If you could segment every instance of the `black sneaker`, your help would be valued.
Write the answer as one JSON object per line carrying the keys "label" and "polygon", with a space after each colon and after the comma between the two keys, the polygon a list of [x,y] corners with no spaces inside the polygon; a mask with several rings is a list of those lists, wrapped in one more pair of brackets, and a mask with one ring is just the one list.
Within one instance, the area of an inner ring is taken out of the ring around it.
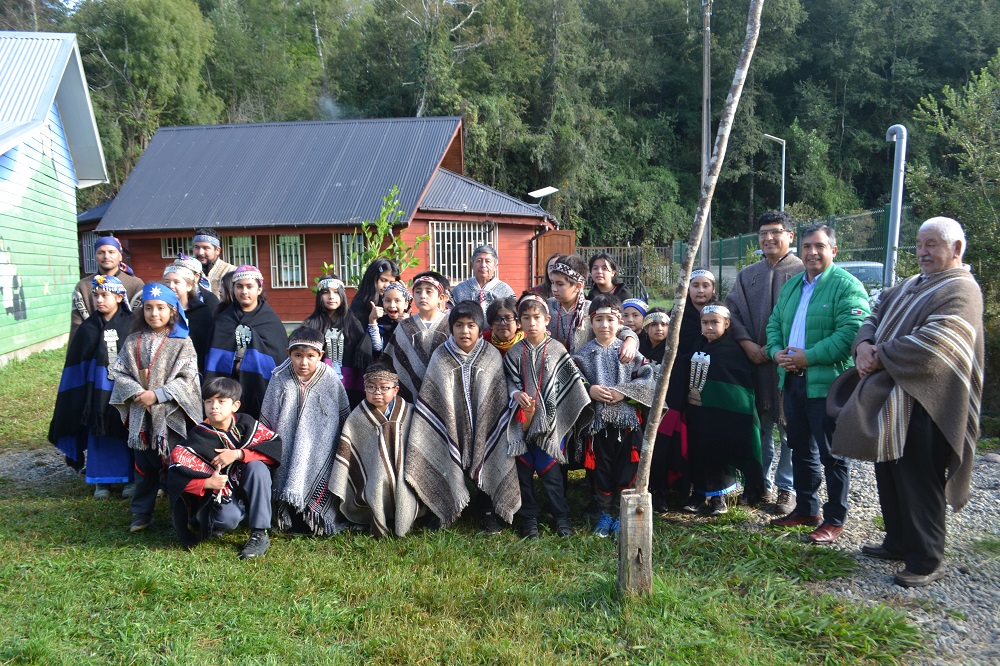
{"label": "black sneaker", "polygon": [[134,513],[129,528],[130,533],[134,533],[142,531],[149,527],[152,523],[152,516],[149,514]]}
{"label": "black sneaker", "polygon": [[569,537],[573,535],[575,531],[568,516],[556,516],[554,523],[554,528],[557,535],[561,537]]}
{"label": "black sneaker", "polygon": [[520,537],[523,539],[538,539],[540,535],[536,518],[526,518],[521,522],[520,531]]}
{"label": "black sneaker", "polygon": [[496,535],[502,533],[502,526],[496,518],[495,514],[491,512],[484,514],[482,518],[482,532],[488,535]]}
{"label": "black sneaker", "polygon": [[258,558],[264,555],[269,547],[269,537],[266,530],[253,530],[248,540],[242,549],[239,554],[239,558],[244,560]]}
{"label": "black sneaker", "polygon": [[728,508],[726,500],[724,496],[713,496],[709,502],[707,513],[712,516],[716,516],[725,514],[728,512]]}

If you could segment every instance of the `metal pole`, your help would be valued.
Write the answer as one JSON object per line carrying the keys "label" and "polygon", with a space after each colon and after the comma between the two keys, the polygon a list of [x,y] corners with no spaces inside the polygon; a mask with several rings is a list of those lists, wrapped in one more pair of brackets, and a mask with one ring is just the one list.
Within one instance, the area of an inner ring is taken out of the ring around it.
{"label": "metal pole", "polygon": [[[711,24],[712,0],[702,0],[703,16],[703,87],[702,110],[702,148],[701,152],[702,160],[701,178],[702,196],[704,195],[708,177],[713,137],[711,129],[711,58],[710,54],[711,36]],[[710,211],[700,246],[700,266],[710,267],[711,255],[711,217]]]}
{"label": "metal pole", "polygon": [[894,141],[896,145],[895,150],[890,212],[883,280],[883,289],[893,286],[895,279],[895,268],[897,263],[905,168],[905,156],[907,145],[907,128],[899,123],[888,128],[886,141]]}
{"label": "metal pole", "polygon": [[780,206],[780,210],[784,211],[785,196],[786,152],[786,141],[783,139],[766,133],[762,135],[767,139],[771,140],[780,144],[782,150],[781,173],[781,185]]}

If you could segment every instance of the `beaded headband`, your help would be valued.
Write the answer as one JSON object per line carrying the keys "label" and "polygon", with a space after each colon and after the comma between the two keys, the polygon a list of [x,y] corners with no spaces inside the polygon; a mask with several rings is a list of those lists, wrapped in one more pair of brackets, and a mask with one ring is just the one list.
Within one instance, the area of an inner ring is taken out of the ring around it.
{"label": "beaded headband", "polygon": [[319,281],[317,288],[318,292],[322,292],[328,290],[340,290],[345,288],[344,282],[336,278],[326,278]]}
{"label": "beaded headband", "polygon": [[325,351],[322,343],[317,342],[310,340],[293,340],[288,341],[287,351],[291,351],[294,347],[308,347],[318,351],[322,355]]}
{"label": "beaded headband", "polygon": [[372,380],[382,380],[394,383],[398,383],[398,375],[385,369],[380,369],[371,371],[365,373],[363,377],[365,381]]}
{"label": "beaded headband", "polygon": [[568,265],[564,263],[555,263],[550,267],[549,272],[556,272],[565,275],[570,279],[581,284],[586,282],[586,278]]}
{"label": "beaded headband", "polygon": [[168,274],[175,273],[192,283],[196,283],[196,276],[194,272],[185,266],[178,264],[171,264],[164,269],[163,276],[164,278]]}
{"label": "beaded headband", "polygon": [[698,277],[706,277],[714,283],[716,282],[716,278],[714,274],[710,271],[706,269],[697,269],[692,272],[690,278],[692,280]]}
{"label": "beaded headband", "polygon": [[702,310],[701,315],[703,316],[707,314],[718,314],[722,316],[726,319],[731,319],[731,312],[726,306],[719,304],[713,304],[711,305],[706,305]]}
{"label": "beaded headband", "polygon": [[254,279],[263,287],[263,276],[261,272],[257,267],[250,265],[242,265],[236,269],[233,275],[232,282],[235,283],[241,280]]}
{"label": "beaded headband", "polygon": [[399,281],[388,284],[382,291],[383,297],[387,291],[395,289],[403,295],[405,301],[408,303],[413,300],[411,294],[404,283]]}
{"label": "beaded headband", "polygon": [[413,283],[414,291],[418,283],[426,283],[431,285],[435,287],[441,295],[445,295],[445,290],[443,286],[439,281],[434,278],[430,276],[422,276],[415,279]]}
{"label": "beaded headband", "polygon": [[661,323],[669,325],[670,321],[669,316],[664,312],[654,312],[645,316],[642,326],[644,328],[654,323]]}
{"label": "beaded headband", "polygon": [[173,260],[175,265],[183,266],[192,271],[195,275],[199,275],[204,270],[200,261],[183,253],[179,253],[177,259]]}
{"label": "beaded headband", "polygon": [[592,321],[597,315],[614,315],[621,323],[622,319],[622,313],[618,308],[608,307],[602,307],[592,311],[591,311],[589,315]]}
{"label": "beaded headband", "polygon": [[204,242],[209,243],[218,248],[221,247],[221,242],[219,238],[210,235],[204,234],[196,234],[193,239],[193,243]]}
{"label": "beaded headband", "polygon": [[625,299],[623,303],[623,309],[626,308],[631,307],[639,311],[644,317],[648,311],[648,304],[641,299],[635,298]]}

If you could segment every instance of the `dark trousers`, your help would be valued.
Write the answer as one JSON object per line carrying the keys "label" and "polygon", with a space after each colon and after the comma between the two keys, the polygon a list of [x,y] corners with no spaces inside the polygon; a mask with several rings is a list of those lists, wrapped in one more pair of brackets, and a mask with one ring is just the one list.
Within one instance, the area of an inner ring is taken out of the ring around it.
{"label": "dark trousers", "polygon": [[902,457],[898,460],[875,464],[875,474],[886,533],[883,545],[886,550],[904,555],[907,570],[924,576],[936,570],[943,560],[946,530],[945,479],[951,448],[946,438],[921,405],[915,402],[908,428]]}
{"label": "dark trousers", "polygon": [[796,493],[796,504],[795,513],[802,516],[815,516],[820,514],[818,491],[825,475],[828,500],[823,506],[823,520],[830,525],[842,526],[846,521],[850,471],[850,464],[848,460],[832,454],[830,449],[835,422],[826,412],[825,398],[807,398],[807,382],[805,376],[788,374],[785,378],[784,391],[784,407],[787,424],[786,430],[788,443],[792,451],[794,486]]}
{"label": "dark trousers", "polygon": [[611,426],[607,427],[593,434],[593,450],[595,457],[595,468],[593,472],[597,502],[602,512],[614,515],[616,511],[615,498],[621,490],[633,486],[638,470],[638,462],[631,461],[634,445],[639,434],[637,430],[627,430]]}
{"label": "dark trousers", "polygon": [[[569,509],[564,490],[564,484],[561,466],[554,463],[547,471],[538,473],[538,475],[546,494],[551,513],[557,518],[569,515]],[[521,498],[521,507],[517,514],[523,519],[537,519],[539,508],[535,494],[534,477],[535,472],[534,468],[516,458],[516,462]]]}
{"label": "dark trousers", "polygon": [[130,506],[131,512],[135,514],[153,514],[157,493],[161,486],[165,466],[159,454],[154,448],[143,450],[134,449],[135,471],[135,489]]}
{"label": "dark trousers", "polygon": [[258,460],[247,463],[241,476],[239,485],[235,488],[232,501],[222,505],[215,518],[215,526],[229,532],[234,529],[246,518],[251,530],[270,530],[272,518],[272,481],[270,469],[264,462]]}

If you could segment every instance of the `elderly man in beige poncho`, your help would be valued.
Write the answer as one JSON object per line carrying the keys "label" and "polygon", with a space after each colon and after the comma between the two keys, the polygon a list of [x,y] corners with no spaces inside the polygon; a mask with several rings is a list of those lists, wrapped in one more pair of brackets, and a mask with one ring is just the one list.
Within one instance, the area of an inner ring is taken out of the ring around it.
{"label": "elderly man in beige poncho", "polygon": [[886,533],[882,544],[864,544],[861,552],[874,558],[903,561],[906,567],[895,575],[896,584],[907,587],[924,586],[943,577],[946,499],[956,511],[967,504],[979,424],[984,358],[982,290],[961,260],[967,243],[962,227],[952,218],[934,217],[921,224],[917,239],[917,257],[922,272],[883,292],[875,313],[866,319],[855,340],[853,348],[861,380],[839,415],[833,448],[840,455],[873,461]]}

